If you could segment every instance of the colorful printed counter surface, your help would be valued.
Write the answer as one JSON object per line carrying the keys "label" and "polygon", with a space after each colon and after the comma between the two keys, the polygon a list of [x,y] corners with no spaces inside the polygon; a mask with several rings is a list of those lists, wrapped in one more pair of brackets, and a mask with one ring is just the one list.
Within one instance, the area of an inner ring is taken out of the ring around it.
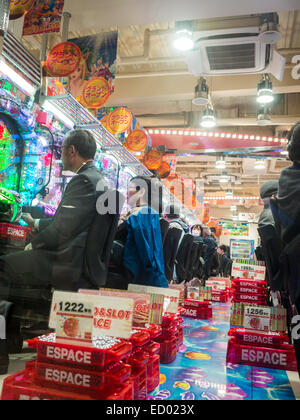
{"label": "colorful printed counter surface", "polygon": [[184,343],[180,349],[175,362],[169,365],[161,365],[160,386],[147,398],[151,400],[296,400],[288,377],[285,371],[267,369],[238,365],[226,364],[226,359],[230,312],[230,304],[214,304],[213,311],[213,319],[208,321],[196,320],[185,317],[184,330]]}

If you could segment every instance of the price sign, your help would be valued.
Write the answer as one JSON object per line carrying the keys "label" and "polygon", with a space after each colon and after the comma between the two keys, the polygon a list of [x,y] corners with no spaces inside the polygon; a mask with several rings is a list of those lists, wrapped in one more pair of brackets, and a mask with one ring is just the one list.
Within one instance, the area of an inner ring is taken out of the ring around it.
{"label": "price sign", "polygon": [[133,299],[120,297],[100,296],[89,294],[62,292],[54,292],[52,302],[49,326],[56,330],[57,339],[81,341],[82,342],[91,342],[93,336],[107,336],[127,338],[131,336],[134,303]]}
{"label": "price sign", "polygon": [[250,329],[268,332],[270,327],[271,308],[270,310],[270,308],[261,306],[261,307],[246,306],[244,309],[244,327],[248,329]]}
{"label": "price sign", "polygon": [[88,296],[79,295],[76,293],[58,292],[54,292],[53,297],[49,326],[56,330],[57,339],[70,340],[74,340],[88,343],[92,342],[93,310],[94,308],[92,298]]}
{"label": "price sign", "polygon": [[134,306],[134,300],[130,298],[102,296],[97,298],[94,308],[93,331],[93,336],[99,336],[106,335],[114,337],[120,337],[128,339],[132,336],[132,325]]}
{"label": "price sign", "polygon": [[109,296],[114,297],[129,298],[133,299],[134,303],[133,322],[132,326],[135,328],[144,328],[149,322],[151,297],[147,294],[142,294],[130,293],[130,292],[111,289],[101,289],[99,290],[80,290],[79,293],[90,294],[101,296]]}
{"label": "price sign", "polygon": [[200,288],[194,287],[188,287],[187,294],[187,298],[189,299],[196,300],[200,300]]}
{"label": "price sign", "polygon": [[165,299],[164,306],[164,313],[175,313],[175,315],[178,311],[179,303],[180,292],[181,291],[168,288],[162,288],[145,286],[132,284],[129,284],[128,289],[128,290],[133,292],[153,294],[158,294],[163,295]]}
{"label": "price sign", "polygon": [[206,286],[212,288],[212,291],[225,291],[226,289],[226,281],[222,280],[209,280],[207,281],[206,282]]}

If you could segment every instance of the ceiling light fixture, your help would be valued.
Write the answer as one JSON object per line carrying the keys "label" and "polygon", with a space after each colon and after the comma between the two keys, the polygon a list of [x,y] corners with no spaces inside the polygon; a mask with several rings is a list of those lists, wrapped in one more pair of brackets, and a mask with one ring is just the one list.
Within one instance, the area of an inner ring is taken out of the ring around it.
{"label": "ceiling light fixture", "polygon": [[270,125],[271,122],[270,113],[271,112],[269,107],[263,106],[261,107],[259,107],[257,117],[257,124],[260,126],[265,126]]}
{"label": "ceiling light fixture", "polygon": [[222,174],[219,178],[219,183],[221,184],[225,184],[229,182],[230,180],[230,176],[226,174]]}
{"label": "ceiling light fixture", "polygon": [[192,101],[193,104],[197,106],[203,106],[208,104],[209,102],[209,89],[206,80],[202,77],[201,77],[198,82],[198,83],[195,88],[195,95],[193,100]]}
{"label": "ceiling light fixture", "polygon": [[192,49],[193,49],[194,45],[193,36],[193,29],[192,22],[190,21],[182,21],[180,22],[176,22],[175,25],[175,31],[176,35],[175,36],[174,47],[179,50],[182,51],[188,51]]}
{"label": "ceiling light fixture", "polygon": [[217,124],[216,119],[215,112],[212,106],[207,106],[205,110],[203,111],[201,123],[202,128],[212,128],[216,127]]}
{"label": "ceiling light fixture", "polygon": [[258,103],[263,104],[269,104],[274,101],[273,89],[273,85],[271,80],[268,74],[264,74],[262,78],[262,79],[258,85],[257,100]]}
{"label": "ceiling light fixture", "polygon": [[265,163],[262,159],[261,161],[256,161],[256,164],[255,162],[254,168],[258,170],[262,170],[265,169]]}
{"label": "ceiling light fixture", "polygon": [[225,199],[233,199],[233,190],[227,190],[226,192]]}
{"label": "ceiling light fixture", "polygon": [[222,157],[218,158],[217,157],[216,164],[216,168],[219,169],[225,169],[226,167],[226,162],[224,158]]}

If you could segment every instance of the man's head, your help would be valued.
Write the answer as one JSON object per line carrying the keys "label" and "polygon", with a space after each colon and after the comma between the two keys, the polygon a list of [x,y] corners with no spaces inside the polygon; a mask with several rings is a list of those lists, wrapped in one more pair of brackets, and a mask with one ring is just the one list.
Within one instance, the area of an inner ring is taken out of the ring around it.
{"label": "man's head", "polygon": [[220,255],[224,255],[227,251],[227,247],[224,245],[222,245],[218,247],[217,251]]}
{"label": "man's head", "polygon": [[300,163],[300,122],[298,122],[292,129],[288,135],[289,144],[288,144],[287,148],[289,155],[290,161]]}
{"label": "man's head", "polygon": [[265,205],[269,204],[270,203],[270,199],[278,194],[279,185],[279,181],[277,180],[272,180],[265,182],[261,187],[260,191],[260,195],[261,199]]}
{"label": "man's head", "polygon": [[167,219],[171,220],[176,219],[180,219],[180,208],[176,205],[173,204],[169,206],[165,209],[165,215]]}
{"label": "man's head", "polygon": [[87,130],[74,130],[69,133],[65,139],[62,148],[62,158],[64,170],[68,170],[73,172],[77,172],[80,167],[86,162],[93,161],[96,154],[97,148],[96,142],[91,132]]}

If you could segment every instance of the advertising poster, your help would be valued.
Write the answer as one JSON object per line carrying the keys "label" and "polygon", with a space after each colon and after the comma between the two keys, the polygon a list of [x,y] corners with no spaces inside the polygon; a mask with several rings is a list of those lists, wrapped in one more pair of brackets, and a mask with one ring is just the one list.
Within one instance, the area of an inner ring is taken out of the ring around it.
{"label": "advertising poster", "polygon": [[236,222],[238,223],[230,222],[222,222],[223,228],[223,235],[229,236],[244,237],[248,237],[249,235],[249,228],[248,223],[242,223]]}
{"label": "advertising poster", "polygon": [[85,106],[84,97],[83,99],[84,90],[87,84],[91,79],[100,78],[108,83],[110,95],[114,92],[115,84],[115,75],[116,69],[115,65],[117,53],[117,47],[118,35],[117,31],[112,32],[72,39],[68,40],[80,48],[82,56],[79,66],[68,78],[67,88],[76,99]]}
{"label": "advertising poster", "polygon": [[62,14],[64,6],[64,0],[35,0],[32,10],[26,14],[24,22],[23,32],[23,36],[30,35],[36,35],[40,34],[58,32],[60,31]]}
{"label": "advertising poster", "polygon": [[231,239],[230,244],[231,258],[236,260],[237,259],[254,260],[255,254],[255,241],[253,240],[237,240]]}

